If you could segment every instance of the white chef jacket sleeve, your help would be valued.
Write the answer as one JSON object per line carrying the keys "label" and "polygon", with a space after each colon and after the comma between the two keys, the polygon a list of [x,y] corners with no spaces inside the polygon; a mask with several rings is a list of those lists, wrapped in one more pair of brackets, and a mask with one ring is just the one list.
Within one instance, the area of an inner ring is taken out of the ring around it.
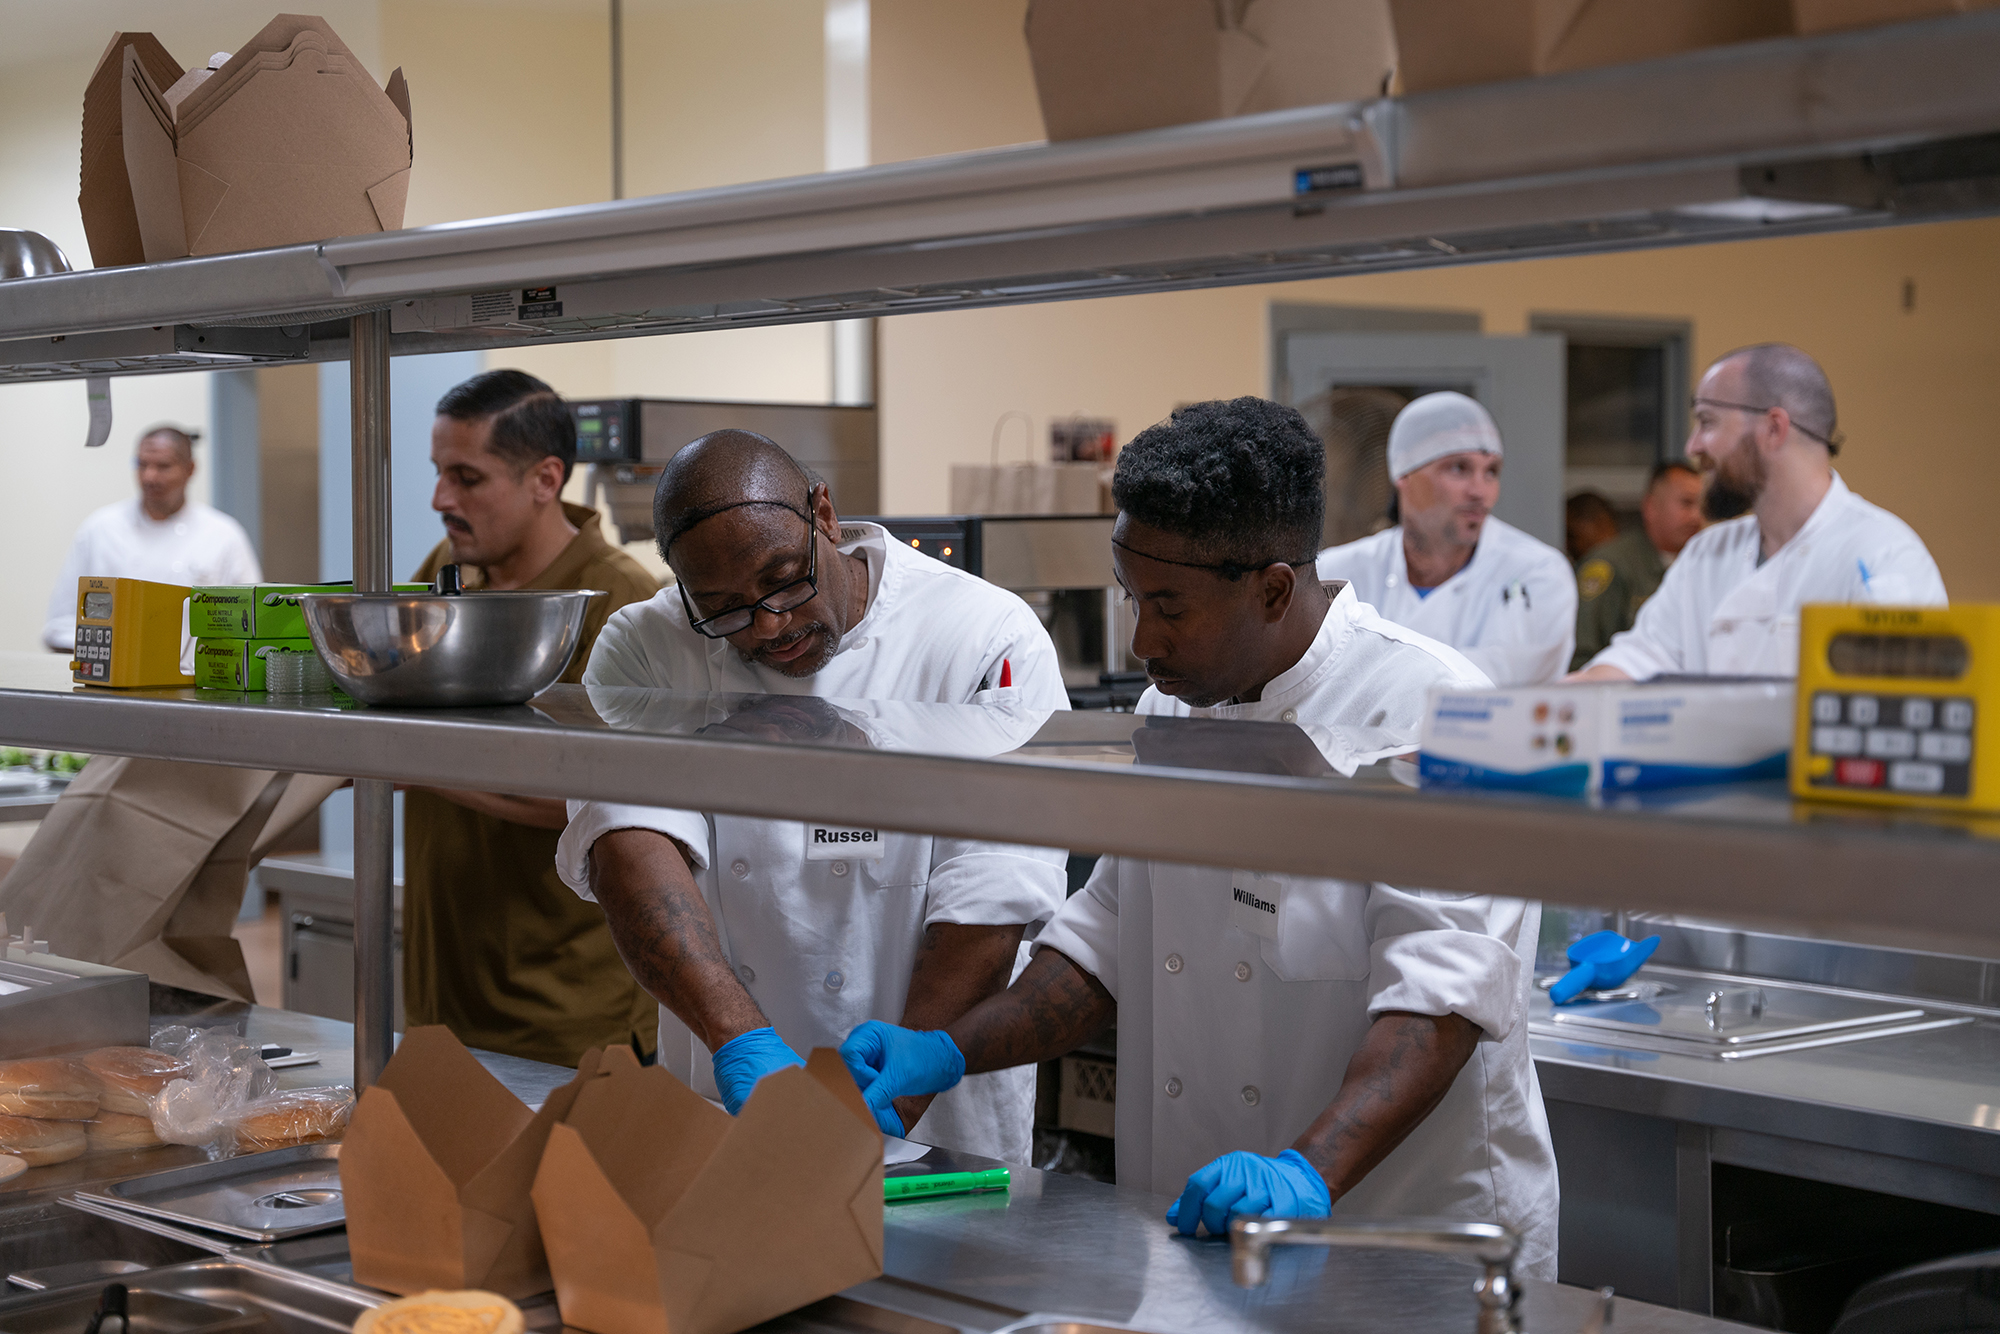
{"label": "white chef jacket sleeve", "polygon": [[1062,905],[1066,886],[1067,853],[1059,849],[937,838],[932,841],[933,859],[926,893],[925,926],[938,923],[973,925],[1035,924],[1048,921]]}
{"label": "white chef jacket sleeve", "polygon": [[75,623],[78,579],[84,574],[91,543],[89,526],[87,521],[76,533],[51,592],[42,640],[46,647],[53,650],[72,651],[75,646]]}
{"label": "white chef jacket sleeve", "polygon": [[1368,1011],[1372,1017],[1391,1010],[1430,1015],[1457,1014],[1478,1026],[1493,1040],[1505,1039],[1519,1021],[1525,1004],[1523,964],[1514,943],[1529,915],[1524,901],[1484,896],[1449,896],[1433,891],[1402,890],[1378,883],[1371,886],[1365,917],[1370,946]]}
{"label": "white chef jacket sleeve", "polygon": [[1122,876],[1147,874],[1146,864],[1112,856],[1101,857],[1084,887],[1066,900],[1031,945],[1034,951],[1054,949],[1096,978],[1116,1001],[1119,994],[1119,899]]}
{"label": "white chef jacket sleeve", "polygon": [[1692,564],[1686,552],[1668,569],[1658,590],[1641,605],[1632,629],[1614,634],[1610,643],[1586,664],[1586,668],[1602,664],[1617,667],[1634,681],[1643,681],[1660,674],[1685,672],[1687,659],[1681,635],[1693,622],[1690,604],[1695,592]]}
{"label": "white chef jacket sleeve", "polygon": [[260,561],[240,523],[223,515],[228,521],[228,534],[220,560],[221,571],[217,582],[224,584],[255,584],[263,581]]}
{"label": "white chef jacket sleeve", "polygon": [[[686,849],[697,872],[709,866],[712,840],[708,818],[699,812],[616,803],[572,800],[567,803],[568,820],[557,845],[556,866],[561,880],[582,898],[595,901],[589,885],[589,851],[599,837],[619,829],[638,828],[654,830],[674,839]],[[586,686],[670,689],[674,686],[648,661],[634,617],[644,613],[623,607],[609,619],[596,640],[582,680]]]}

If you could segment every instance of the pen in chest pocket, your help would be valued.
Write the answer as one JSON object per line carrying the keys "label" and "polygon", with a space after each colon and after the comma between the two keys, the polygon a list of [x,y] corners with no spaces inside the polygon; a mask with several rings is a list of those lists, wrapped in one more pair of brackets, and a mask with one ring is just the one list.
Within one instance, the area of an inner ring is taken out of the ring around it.
{"label": "pen in chest pocket", "polygon": [[[1011,676],[1011,659],[1003,658],[999,668],[997,688],[1007,688],[1012,685]],[[980,692],[995,688],[991,672],[983,676],[978,688]]]}

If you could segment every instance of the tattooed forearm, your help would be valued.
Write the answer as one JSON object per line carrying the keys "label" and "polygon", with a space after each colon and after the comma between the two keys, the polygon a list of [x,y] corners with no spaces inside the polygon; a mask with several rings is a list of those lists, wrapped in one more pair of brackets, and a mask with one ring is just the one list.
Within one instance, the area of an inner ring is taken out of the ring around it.
{"label": "tattooed forearm", "polygon": [[[914,964],[901,1023],[911,1029],[944,1029],[973,1007],[1004,989],[1012,972],[1024,926],[1020,925],[973,925],[938,923],[927,926]],[[913,1130],[932,1100],[930,1095],[896,1099],[896,1108],[906,1127]]]}
{"label": "tattooed forearm", "polygon": [[1462,1016],[1384,1012],[1371,1024],[1332,1102],[1293,1147],[1311,1161],[1328,1183],[1330,1195],[1337,1200],[1367,1175],[1439,1105],[1477,1045],[1480,1029]]}
{"label": "tattooed forearm", "polygon": [[680,1019],[712,1051],[736,1036],[769,1023],[742,985],[721,948],[715,926],[681,848],[667,837],[649,830],[624,829],[599,837],[590,853],[590,880],[622,960],[642,987]]}
{"label": "tattooed forearm", "polygon": [[1116,1016],[1116,1003],[1101,982],[1056,950],[1043,948],[1010,988],[975,1007],[947,1030],[966,1057],[968,1072],[988,1071],[1052,1059],[1070,1051],[1101,1032]]}

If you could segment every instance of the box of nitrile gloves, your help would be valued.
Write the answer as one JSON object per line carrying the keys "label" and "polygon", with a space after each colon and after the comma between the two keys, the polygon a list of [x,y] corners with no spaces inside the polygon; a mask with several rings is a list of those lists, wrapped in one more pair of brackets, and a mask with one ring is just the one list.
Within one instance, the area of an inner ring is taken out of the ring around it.
{"label": "box of nitrile gloves", "polygon": [[266,673],[270,650],[311,653],[315,651],[310,639],[223,639],[203,638],[197,640],[195,654],[195,688],[256,692],[267,690]]}
{"label": "box of nitrile gloves", "polygon": [[1795,691],[1791,681],[1684,678],[1637,683],[1590,682],[1471,691],[1444,687],[1432,688],[1423,729],[1419,772],[1425,786],[1501,789],[1563,795],[1627,791],[1784,777]]}
{"label": "box of nitrile gloves", "polygon": [[[313,585],[256,584],[252,585],[194,586],[189,602],[189,633],[197,638],[250,640],[309,639],[299,600],[301,594],[351,592],[353,587],[348,581]],[[428,592],[429,584],[394,584],[396,592]]]}

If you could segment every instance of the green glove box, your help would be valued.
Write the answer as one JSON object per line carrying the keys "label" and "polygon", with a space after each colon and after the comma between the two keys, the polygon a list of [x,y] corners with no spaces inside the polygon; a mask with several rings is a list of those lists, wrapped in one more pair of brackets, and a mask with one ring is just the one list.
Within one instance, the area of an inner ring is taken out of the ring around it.
{"label": "green glove box", "polygon": [[310,639],[228,639],[204,638],[196,642],[194,675],[196,688],[250,692],[261,692],[267,689],[267,658],[258,651],[264,649],[315,652]]}
{"label": "green glove box", "polygon": [[[225,639],[269,641],[310,639],[297,599],[300,594],[353,591],[351,581],[315,585],[290,585],[268,584],[194,587],[189,602],[189,633],[197,639]],[[428,592],[429,584],[394,584],[394,592]]]}

